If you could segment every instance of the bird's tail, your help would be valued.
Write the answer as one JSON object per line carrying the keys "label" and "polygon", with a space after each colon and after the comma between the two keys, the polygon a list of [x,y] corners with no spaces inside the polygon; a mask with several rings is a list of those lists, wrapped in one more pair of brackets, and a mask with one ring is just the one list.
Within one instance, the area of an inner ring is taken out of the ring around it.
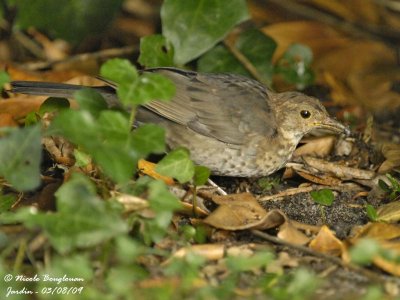
{"label": "bird's tail", "polygon": [[[53,97],[68,98],[73,98],[73,94],[77,91],[87,86],[69,84],[61,83],[43,82],[37,81],[11,81],[11,93],[19,93],[33,95],[37,95]],[[89,87],[94,89],[102,95],[106,100],[110,106],[115,106],[117,103],[117,99],[114,88],[110,86],[99,86],[97,87]]]}

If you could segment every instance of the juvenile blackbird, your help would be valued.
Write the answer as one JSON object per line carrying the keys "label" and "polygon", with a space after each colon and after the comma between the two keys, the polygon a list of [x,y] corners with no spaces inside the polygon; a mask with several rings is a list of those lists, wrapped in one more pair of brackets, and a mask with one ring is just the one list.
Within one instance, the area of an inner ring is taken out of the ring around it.
{"label": "juvenile blackbird", "polygon": [[[155,100],[139,108],[136,117],[137,121],[144,123],[150,122],[159,124],[166,129],[168,145],[172,148],[182,145],[190,150],[192,159],[197,163],[209,167],[213,174],[226,176],[255,177],[268,175],[283,167],[291,157],[298,143],[304,135],[315,129],[323,129],[337,134],[348,133],[348,129],[343,125],[329,116],[326,110],[318,100],[298,92],[274,93],[256,81],[242,76],[230,74],[208,74],[170,68],[156,68],[143,71],[160,73],[171,79],[176,86],[176,93],[172,100],[168,102]],[[29,94],[71,98],[73,93],[83,86],[54,83],[15,81],[12,84],[12,92]],[[114,105],[118,102],[113,85],[103,87],[95,87],[107,100],[110,105]]]}

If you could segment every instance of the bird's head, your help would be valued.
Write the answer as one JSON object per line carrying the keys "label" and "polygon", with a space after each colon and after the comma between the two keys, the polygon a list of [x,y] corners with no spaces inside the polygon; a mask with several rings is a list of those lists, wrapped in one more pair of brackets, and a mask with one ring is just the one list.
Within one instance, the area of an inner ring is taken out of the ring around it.
{"label": "bird's head", "polygon": [[273,101],[275,108],[276,118],[282,135],[288,138],[299,140],[306,134],[312,131],[319,130],[326,131],[337,134],[343,133],[345,134],[349,134],[349,129],[338,121],[330,117],[324,106],[320,102],[318,99],[296,92],[278,93]]}

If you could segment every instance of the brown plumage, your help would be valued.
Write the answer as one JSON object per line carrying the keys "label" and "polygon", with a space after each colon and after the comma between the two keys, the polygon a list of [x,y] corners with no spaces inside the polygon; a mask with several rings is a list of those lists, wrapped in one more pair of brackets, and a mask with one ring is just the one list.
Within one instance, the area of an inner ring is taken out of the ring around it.
{"label": "brown plumage", "polygon": [[[210,167],[213,174],[228,176],[253,177],[268,175],[283,167],[290,158],[301,138],[306,134],[315,129],[329,130],[333,133],[347,133],[349,129],[330,117],[325,109],[318,100],[297,92],[274,93],[256,81],[238,75],[228,74],[205,74],[171,68],[156,68],[143,71],[160,73],[172,80],[176,86],[176,93],[172,100],[168,102],[155,100],[139,108],[136,119],[142,123],[150,122],[159,124],[165,128],[167,133],[167,142],[170,147],[185,146],[191,151],[191,156],[196,163]],[[53,83],[14,81],[12,85],[12,92],[71,98],[72,94],[82,86]],[[106,99],[111,106],[119,105],[114,88],[112,85],[104,87],[95,87]]]}

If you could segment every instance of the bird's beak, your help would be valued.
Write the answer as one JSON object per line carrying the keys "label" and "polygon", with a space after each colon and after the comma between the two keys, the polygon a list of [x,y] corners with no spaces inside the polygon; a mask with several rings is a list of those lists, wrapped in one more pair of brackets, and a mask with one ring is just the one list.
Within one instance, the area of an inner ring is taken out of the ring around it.
{"label": "bird's beak", "polygon": [[332,133],[342,134],[343,133],[346,135],[350,135],[350,129],[346,126],[342,124],[336,120],[332,118],[328,117],[323,122],[319,122],[315,124],[316,129],[322,130],[324,131],[328,131]]}

